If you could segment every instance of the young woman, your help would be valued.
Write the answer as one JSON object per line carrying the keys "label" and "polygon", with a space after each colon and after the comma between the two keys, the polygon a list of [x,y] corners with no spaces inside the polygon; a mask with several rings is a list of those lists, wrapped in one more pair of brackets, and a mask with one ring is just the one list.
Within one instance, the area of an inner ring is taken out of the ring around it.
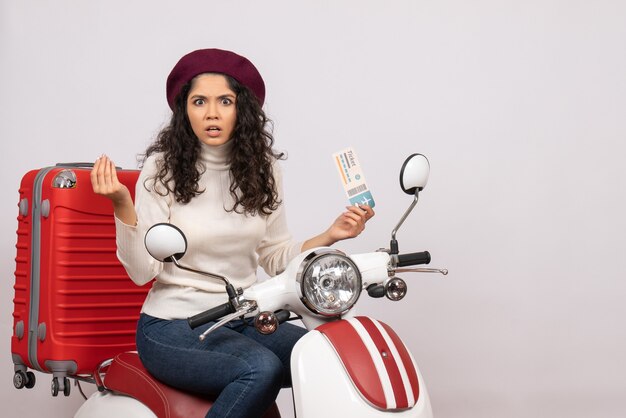
{"label": "young woman", "polygon": [[235,321],[211,334],[202,342],[197,338],[210,324],[192,331],[185,319],[227,301],[222,282],[177,269],[170,263],[159,263],[148,255],[142,242],[149,226],[161,222],[170,222],[183,230],[188,240],[188,250],[183,261],[190,267],[225,276],[237,287],[246,288],[255,283],[257,266],[261,265],[270,276],[282,271],[290,260],[301,251],[358,236],[374,213],[370,207],[349,207],[321,234],[303,242],[295,242],[288,231],[283,200],[281,172],[277,160],[283,156],[272,149],[273,139],[262,107],[265,94],[264,81],[250,60],[229,51],[205,48],[185,55],[172,70],[167,81],[167,99],[173,113],[169,124],[148,148],[136,189],[134,206],[129,190],[118,182],[113,162],[105,155],[96,160],[91,176],[94,192],[112,199],[116,218],[118,256],[133,281],[140,286],[156,278],[143,306],[137,330],[137,348],[144,366],[157,378],[170,385],[191,392],[219,395],[206,417],[260,417],[273,402],[281,388],[290,385],[290,354],[295,343],[306,332],[303,328],[285,323],[273,335],[263,336],[245,322]]}

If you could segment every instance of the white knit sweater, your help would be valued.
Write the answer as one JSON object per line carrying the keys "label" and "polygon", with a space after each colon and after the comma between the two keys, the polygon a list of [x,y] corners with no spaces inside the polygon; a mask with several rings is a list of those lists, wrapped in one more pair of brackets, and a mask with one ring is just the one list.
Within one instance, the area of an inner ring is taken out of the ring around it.
{"label": "white knit sweater", "polygon": [[[135,206],[138,220],[136,226],[128,226],[116,218],[117,256],[136,285],[142,285],[156,278],[141,311],[162,319],[179,319],[188,317],[225,302],[227,298],[222,282],[197,274],[178,269],[173,263],[162,263],[155,260],[147,253],[144,244],[144,235],[149,227],[160,222],[169,222],[180,228],[186,235],[188,247],[186,255],[180,260],[181,264],[197,270],[206,271],[227,277],[235,287],[247,288],[257,281],[256,272],[259,264],[271,276],[283,270],[288,262],[300,252],[301,243],[294,242],[287,228],[284,203],[269,216],[251,216],[225,210],[233,208],[233,199],[230,193],[229,157],[232,146],[230,142],[217,147],[202,144],[201,160],[206,169],[199,181],[199,188],[205,191],[186,204],[177,203],[171,195],[162,196],[154,191],[151,179],[155,174],[160,154],[150,156],[145,162],[136,186]],[[283,201],[282,179],[279,167],[275,161],[273,169],[280,200]]]}

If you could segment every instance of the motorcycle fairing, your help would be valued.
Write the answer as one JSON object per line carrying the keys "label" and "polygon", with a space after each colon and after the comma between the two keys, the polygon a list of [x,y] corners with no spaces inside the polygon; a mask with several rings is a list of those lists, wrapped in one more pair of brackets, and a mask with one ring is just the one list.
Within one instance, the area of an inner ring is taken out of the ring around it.
{"label": "motorcycle fairing", "polygon": [[414,407],[419,398],[419,383],[417,370],[407,349],[395,332],[387,325],[369,317],[358,316],[350,319],[331,322],[320,326],[316,330],[323,334],[333,347],[355,387],[368,402],[379,409],[388,410],[406,410]]}

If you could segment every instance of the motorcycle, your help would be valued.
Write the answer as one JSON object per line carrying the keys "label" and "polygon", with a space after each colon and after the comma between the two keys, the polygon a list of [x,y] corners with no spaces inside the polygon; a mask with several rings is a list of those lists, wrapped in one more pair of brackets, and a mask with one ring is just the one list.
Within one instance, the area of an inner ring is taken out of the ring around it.
{"label": "motorcycle", "polygon": [[[236,318],[253,318],[257,331],[266,334],[273,332],[294,313],[309,331],[294,347],[291,359],[293,400],[296,418],[343,417],[380,418],[392,415],[396,417],[433,418],[432,408],[423,378],[411,353],[391,327],[371,317],[355,315],[355,305],[364,293],[376,298],[386,297],[392,301],[400,301],[406,294],[408,284],[395,273],[418,272],[448,274],[447,270],[411,266],[430,263],[429,251],[400,254],[396,234],[417,203],[419,195],[427,183],[430,168],[428,159],[421,154],[413,154],[404,162],[400,174],[400,184],[403,191],[415,197],[392,232],[389,248],[370,253],[348,255],[336,249],[321,247],[306,251],[293,259],[281,274],[245,289],[235,289],[226,277],[191,269],[180,262],[187,249],[186,237],[176,226],[164,223],[155,225],[146,233],[145,242],[148,252],[158,261],[174,263],[178,268],[204,275],[223,282],[228,296],[228,302],[187,319],[192,328],[215,322],[201,335],[200,339]],[[75,418],[124,417],[204,417],[212,401],[170,388],[152,378],[143,367],[136,353],[122,353],[115,358],[104,362],[94,375],[99,390],[86,401],[76,413]],[[264,417],[281,417],[275,405]]]}

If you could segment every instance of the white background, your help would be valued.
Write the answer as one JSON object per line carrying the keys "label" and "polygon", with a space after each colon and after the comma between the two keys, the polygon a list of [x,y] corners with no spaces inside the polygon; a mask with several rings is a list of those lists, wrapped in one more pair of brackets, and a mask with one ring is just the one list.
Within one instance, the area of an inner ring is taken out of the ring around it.
{"label": "white background", "polygon": [[[398,234],[402,251],[431,250],[434,266],[448,267],[450,276],[407,275],[409,294],[402,303],[368,299],[361,310],[391,324],[411,348],[427,381],[436,417],[626,417],[626,261],[626,191],[623,161],[626,150],[626,3],[619,1],[532,0],[324,1],[46,1],[0,0],[0,123],[2,182],[1,220],[0,357],[0,404],[5,417],[69,417],[82,401],[76,389],[70,398],[49,396],[50,377],[41,373],[35,390],[13,389],[10,345],[18,181],[27,170],[58,162],[91,161],[104,151],[119,165],[130,168],[170,115],[165,100],[165,78],[180,56],[197,48],[214,47],[234,50],[251,59],[263,74],[268,89],[266,110],[275,122],[276,147],[290,155],[283,165],[290,226],[295,237],[304,239],[324,229],[347,204],[330,154],[346,146],[355,146],[376,201],[376,215],[361,238],[338,246],[350,252],[364,252],[388,245],[389,233],[411,200],[398,189],[398,171],[406,155],[421,151],[431,160],[431,178],[417,209]],[[284,391],[279,402],[289,417],[289,393]]]}

